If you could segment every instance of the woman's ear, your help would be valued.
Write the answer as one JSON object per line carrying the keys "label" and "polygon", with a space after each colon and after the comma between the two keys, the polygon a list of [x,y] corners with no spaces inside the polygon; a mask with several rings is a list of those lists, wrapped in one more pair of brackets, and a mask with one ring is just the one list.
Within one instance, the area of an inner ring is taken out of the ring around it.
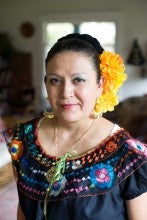
{"label": "woman's ear", "polygon": [[98,83],[97,93],[97,97],[98,99],[101,95],[102,94],[105,81],[104,77],[101,77]]}

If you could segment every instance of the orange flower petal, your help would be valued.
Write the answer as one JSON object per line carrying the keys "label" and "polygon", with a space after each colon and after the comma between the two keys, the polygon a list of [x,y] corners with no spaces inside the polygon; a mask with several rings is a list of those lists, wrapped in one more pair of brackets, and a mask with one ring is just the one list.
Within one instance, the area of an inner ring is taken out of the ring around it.
{"label": "orange flower petal", "polygon": [[123,60],[119,54],[114,54],[116,53],[104,51],[101,55],[100,58],[100,66],[101,74],[104,78],[105,80],[103,90],[101,97],[97,100],[97,102],[95,106],[95,112],[99,114],[104,113],[108,111],[112,111],[114,110],[114,106],[118,104],[118,98],[117,94],[120,87],[127,78],[127,75],[123,72],[125,71],[125,67],[123,61]]}

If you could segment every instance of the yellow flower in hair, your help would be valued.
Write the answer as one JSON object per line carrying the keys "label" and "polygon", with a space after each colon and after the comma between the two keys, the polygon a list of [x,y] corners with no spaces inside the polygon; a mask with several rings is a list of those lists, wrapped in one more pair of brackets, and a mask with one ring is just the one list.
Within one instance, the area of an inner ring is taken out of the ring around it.
{"label": "yellow flower in hair", "polygon": [[112,111],[114,110],[114,106],[118,104],[119,103],[118,101],[118,97],[115,93],[111,92],[107,94],[103,94],[100,98],[97,99],[95,106],[95,112],[99,114],[104,113],[106,113],[108,111]]}
{"label": "yellow flower in hair", "polygon": [[97,114],[101,114],[106,112],[108,111],[112,111],[114,110],[114,106],[118,104],[118,94],[117,96],[118,90],[125,80],[126,80],[127,76],[124,72],[125,71],[125,67],[123,61],[123,60],[120,55],[110,52],[105,51],[101,54],[100,59],[100,65],[101,75],[102,75],[104,79],[104,82],[103,91],[101,96],[98,100],[97,98],[96,104],[94,109]]}
{"label": "yellow flower in hair", "polygon": [[109,91],[113,90],[113,92],[117,92],[119,88],[126,79],[127,77],[125,73],[124,74],[125,67],[122,59],[119,55],[112,52],[110,52],[104,51],[100,57],[100,66],[101,74],[105,79],[104,89],[104,93]]}

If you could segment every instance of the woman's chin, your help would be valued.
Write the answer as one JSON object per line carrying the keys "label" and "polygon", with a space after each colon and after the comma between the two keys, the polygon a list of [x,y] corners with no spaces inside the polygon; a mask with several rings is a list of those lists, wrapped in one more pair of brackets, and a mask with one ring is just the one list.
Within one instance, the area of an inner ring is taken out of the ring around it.
{"label": "woman's chin", "polygon": [[78,121],[82,119],[82,115],[76,113],[70,112],[65,112],[67,113],[63,112],[65,113],[61,113],[57,115],[58,120],[61,120],[65,122],[74,122]]}

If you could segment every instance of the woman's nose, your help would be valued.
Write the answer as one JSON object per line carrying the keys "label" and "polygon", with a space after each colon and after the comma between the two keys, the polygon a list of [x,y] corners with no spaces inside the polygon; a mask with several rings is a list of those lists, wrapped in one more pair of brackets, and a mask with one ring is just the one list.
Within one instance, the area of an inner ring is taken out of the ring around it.
{"label": "woman's nose", "polygon": [[73,96],[74,94],[74,86],[73,85],[70,81],[66,81],[62,84],[61,93],[62,98],[68,98]]}

